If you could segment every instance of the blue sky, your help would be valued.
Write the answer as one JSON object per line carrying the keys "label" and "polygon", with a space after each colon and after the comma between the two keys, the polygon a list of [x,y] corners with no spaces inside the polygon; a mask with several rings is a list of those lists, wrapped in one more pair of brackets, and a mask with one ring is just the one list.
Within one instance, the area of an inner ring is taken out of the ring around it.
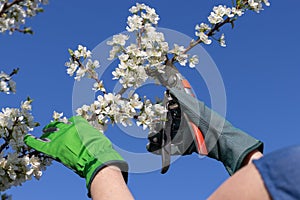
{"label": "blue sky", "polygon": [[[223,80],[226,93],[226,118],[236,126],[265,143],[265,154],[287,146],[299,144],[300,106],[299,108],[300,96],[299,92],[300,78],[299,50],[300,42],[299,38],[300,32],[297,22],[300,17],[298,10],[300,2],[293,0],[271,1],[271,5],[259,14],[248,12],[236,22],[236,27],[232,30],[228,25],[224,30],[227,40],[227,47],[223,48],[215,43],[209,46],[203,46],[216,64]],[[8,95],[0,94],[0,107],[8,106],[13,107],[17,105],[28,96],[34,99],[33,112],[36,120],[45,126],[51,119],[53,110],[63,112],[68,117],[72,116],[72,93],[74,80],[66,75],[64,63],[68,60],[68,48],[75,48],[79,44],[85,45],[92,49],[101,42],[114,34],[124,31],[129,8],[137,1],[123,1],[119,0],[101,1],[58,1],[50,0],[50,4],[45,7],[45,12],[28,21],[35,32],[34,36],[19,34],[10,35],[6,34],[0,36],[0,70],[10,72],[13,68],[20,67],[20,72],[15,78],[17,85],[17,95]],[[136,199],[204,199],[229,177],[222,164],[209,158],[200,158],[194,155],[182,157],[174,162],[167,174],[161,175],[159,170],[146,173],[130,173],[128,185]],[[33,180],[25,183],[20,187],[15,187],[7,191],[15,200],[28,199],[33,200],[68,199],[77,200],[88,199],[86,195],[85,181],[71,171],[60,164],[55,163],[44,172],[40,181]],[[142,1],[150,6],[155,8],[161,19],[159,26],[177,31],[193,37],[195,24],[205,21],[213,5],[231,1],[203,1],[193,0],[183,1],[175,0],[173,1]],[[123,135],[121,131],[115,128],[106,133],[113,141],[138,152],[144,150],[147,141],[144,137],[139,138]],[[198,97],[210,105],[211,100],[205,84],[202,79],[194,75],[192,70],[181,69],[196,91]],[[33,134],[40,136],[42,126],[35,130]]]}

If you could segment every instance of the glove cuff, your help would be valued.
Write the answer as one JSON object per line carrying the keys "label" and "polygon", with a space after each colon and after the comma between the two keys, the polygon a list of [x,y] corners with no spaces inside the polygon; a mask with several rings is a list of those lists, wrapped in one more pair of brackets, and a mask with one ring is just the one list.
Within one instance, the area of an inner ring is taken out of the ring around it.
{"label": "glove cuff", "polygon": [[260,141],[257,141],[253,143],[243,147],[244,148],[239,150],[240,155],[237,155],[231,158],[231,159],[226,156],[225,157],[221,157],[220,160],[222,162],[226,169],[230,176],[231,175],[232,175],[241,168],[244,160],[252,151],[257,150],[263,153],[263,148],[264,144]]}

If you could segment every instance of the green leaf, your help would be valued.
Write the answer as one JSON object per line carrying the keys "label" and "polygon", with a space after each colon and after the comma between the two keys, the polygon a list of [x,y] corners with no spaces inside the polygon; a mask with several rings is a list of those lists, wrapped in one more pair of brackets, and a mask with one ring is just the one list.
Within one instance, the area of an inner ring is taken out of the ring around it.
{"label": "green leaf", "polygon": [[23,32],[25,34],[31,34],[32,35],[34,33],[32,29],[29,27],[28,27],[24,29]]}
{"label": "green leaf", "polygon": [[235,25],[234,22],[235,21],[230,21],[230,22],[232,29],[233,29]]}
{"label": "green leaf", "polygon": [[34,125],[36,127],[40,126],[40,123],[39,122],[35,122]]}
{"label": "green leaf", "polygon": [[10,76],[16,75],[19,71],[19,68],[15,68],[17,69],[12,69],[14,70],[10,73],[9,77]]}
{"label": "green leaf", "polygon": [[69,54],[72,56],[74,55],[74,53],[72,49],[68,49]]}
{"label": "green leaf", "polygon": [[31,104],[33,101],[33,99],[32,99],[28,96],[26,100],[30,102]]}
{"label": "green leaf", "polygon": [[39,8],[38,7],[37,12],[42,12],[40,13],[44,12],[44,9],[43,8]]}

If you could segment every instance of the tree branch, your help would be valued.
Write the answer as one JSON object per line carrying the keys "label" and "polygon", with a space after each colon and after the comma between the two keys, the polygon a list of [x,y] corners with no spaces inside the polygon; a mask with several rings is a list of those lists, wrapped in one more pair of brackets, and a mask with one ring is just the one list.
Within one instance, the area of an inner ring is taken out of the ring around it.
{"label": "tree branch", "polygon": [[15,0],[12,2],[8,3],[4,3],[4,4],[1,10],[0,11],[0,16],[2,16],[7,10],[13,6],[13,5],[18,4],[23,1],[25,0]]}
{"label": "tree branch", "polygon": [[121,96],[126,92],[128,88],[126,88],[122,87],[122,88],[117,94],[121,95]]}
{"label": "tree branch", "polygon": [[[214,35],[216,30],[217,32],[219,29],[220,28],[227,23],[230,23],[231,19],[232,18],[227,17],[224,21],[217,24],[206,34],[208,37]],[[185,51],[183,51],[183,54],[185,54],[195,46],[201,43],[203,41],[200,38],[197,40],[193,43],[192,43],[187,47]]]}
{"label": "tree branch", "polygon": [[5,139],[5,143],[0,146],[0,152],[1,154],[3,150],[8,147],[9,142],[6,140]]}

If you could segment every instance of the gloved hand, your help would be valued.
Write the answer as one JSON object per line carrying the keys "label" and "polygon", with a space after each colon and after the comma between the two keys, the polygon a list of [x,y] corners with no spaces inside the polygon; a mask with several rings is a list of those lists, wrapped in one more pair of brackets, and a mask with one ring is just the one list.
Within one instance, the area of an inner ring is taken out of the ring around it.
{"label": "gloved hand", "polygon": [[67,124],[60,122],[52,122],[43,128],[44,133],[40,138],[36,138],[31,135],[26,135],[24,139],[25,143],[30,147],[47,155],[60,162],[77,173],[81,177],[85,178],[89,197],[90,195],[90,187],[93,179],[100,170],[109,165],[113,165],[118,166],[121,170],[126,183],[127,181],[128,164],[123,159],[112,147],[110,140],[97,130],[90,125],[85,119],[79,116],[76,116],[69,119],[69,123]]}
{"label": "gloved hand", "polygon": [[[186,93],[173,88],[169,90],[178,106],[175,110],[170,110],[172,117],[176,113],[180,113],[181,116],[174,117],[172,121],[173,122],[172,129],[172,145],[171,152],[174,156],[179,154],[184,155],[192,154],[194,152],[199,153],[197,150],[197,145],[195,141],[195,136],[190,129],[189,124],[184,116],[185,115],[200,129],[205,139],[206,148],[208,153],[208,157],[221,161],[230,175],[234,173],[242,167],[242,162],[249,153],[256,149],[262,152],[263,150],[263,143],[250,136],[241,130],[234,127],[225,119],[207,107],[206,107],[204,103]],[[147,150],[156,154],[160,154],[162,136],[161,131],[157,133],[150,133],[148,137],[149,141],[147,146]]]}
{"label": "gloved hand", "polygon": [[[168,101],[168,116],[171,116],[172,123],[170,128],[171,130],[171,155],[185,155],[192,154],[196,149],[196,145],[194,141],[193,135],[189,129],[188,121],[185,118],[183,113],[182,113],[180,105],[177,98],[174,95],[170,94],[173,99]],[[146,147],[148,151],[160,156],[162,147],[163,139],[166,143],[166,135],[163,134],[163,129],[159,130],[161,131],[155,132],[149,132],[148,137],[149,142]],[[155,129],[159,129],[162,127],[160,126]]]}

